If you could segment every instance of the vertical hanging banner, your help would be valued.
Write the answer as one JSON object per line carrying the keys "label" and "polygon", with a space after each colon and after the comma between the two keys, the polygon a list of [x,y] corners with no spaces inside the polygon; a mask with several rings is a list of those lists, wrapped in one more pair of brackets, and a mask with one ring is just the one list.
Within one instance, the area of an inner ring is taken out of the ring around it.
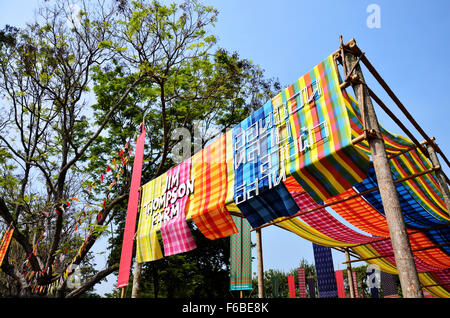
{"label": "vertical hanging banner", "polygon": [[289,298],[296,298],[295,284],[295,280],[294,276],[290,275],[288,277],[288,284],[289,294]]}
{"label": "vertical hanging banner", "polygon": [[300,298],[306,298],[306,291],[305,272],[305,268],[299,268],[298,271],[298,276],[299,290],[299,294]]}
{"label": "vertical hanging banner", "polygon": [[230,290],[252,290],[252,265],[250,225],[246,219],[240,217],[232,216],[233,220],[237,227],[239,232],[230,236]]}
{"label": "vertical hanging banner", "polygon": [[314,277],[309,277],[307,278],[308,290],[309,298],[316,298],[316,287]]}
{"label": "vertical hanging banner", "polygon": [[13,227],[10,227],[4,234],[0,243],[0,267],[2,264],[3,260],[5,256],[11,241],[14,229]]}
{"label": "vertical hanging banner", "polygon": [[130,189],[127,211],[124,234],[121,255],[117,287],[120,288],[128,285],[132,256],[134,236],[135,234],[137,214],[138,209],[139,191],[141,180],[144,151],[145,135],[145,129],[144,124],[141,124],[140,129],[140,134],[137,140]]}
{"label": "vertical hanging banner", "polygon": [[339,270],[335,272],[336,278],[337,290],[338,294],[338,298],[346,298],[345,293],[344,279],[342,270]]}
{"label": "vertical hanging banner", "polygon": [[319,245],[313,243],[313,248],[315,263],[318,284],[319,298],[337,298],[338,296],[336,280],[333,262],[331,248]]}
{"label": "vertical hanging banner", "polygon": [[354,287],[354,294],[355,298],[359,298],[358,289],[358,285],[356,272],[352,272],[353,281]]}
{"label": "vertical hanging banner", "polygon": [[158,233],[161,227],[164,214],[164,207],[168,203],[164,198],[160,199],[165,195],[166,183],[167,181],[166,174],[164,174],[142,186],[141,193],[141,205],[139,222],[136,237],[137,244],[136,256],[139,263],[153,261],[162,258],[163,256],[158,237]]}
{"label": "vertical hanging banner", "polygon": [[195,193],[189,198],[189,210],[187,216],[188,219],[192,219],[204,236],[210,239],[216,239],[229,236],[237,232],[237,229],[226,207],[226,202],[228,186],[227,181],[227,168],[226,153],[227,149],[226,144],[226,134],[219,137],[208,145],[203,149],[192,157],[192,170],[191,177],[194,181]]}
{"label": "vertical hanging banner", "polygon": [[397,298],[399,297],[397,284],[395,280],[395,275],[390,273],[386,273],[382,271],[380,273],[381,287],[383,291],[383,297],[386,298]]}

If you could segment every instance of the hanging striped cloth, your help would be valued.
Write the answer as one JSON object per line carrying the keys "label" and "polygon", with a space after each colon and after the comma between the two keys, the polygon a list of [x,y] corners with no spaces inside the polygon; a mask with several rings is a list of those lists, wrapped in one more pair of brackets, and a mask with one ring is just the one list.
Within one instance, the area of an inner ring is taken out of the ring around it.
{"label": "hanging striped cloth", "polygon": [[204,236],[210,239],[216,239],[229,236],[237,232],[237,229],[226,207],[227,187],[226,137],[226,135],[222,135],[192,157],[192,170],[191,177],[194,181],[194,194],[190,196],[189,204],[188,219],[192,219]]}
{"label": "hanging striped cloth", "polygon": [[250,225],[246,219],[240,217],[232,216],[234,222],[240,232],[230,235],[230,290],[252,290],[252,265]]}
{"label": "hanging striped cloth", "polygon": [[344,281],[343,271],[342,270],[338,270],[335,272],[336,278],[337,290],[338,294],[338,298],[346,298],[345,292]]}
{"label": "hanging striped cloth", "polygon": [[299,290],[299,294],[300,298],[306,298],[306,289],[305,272],[305,268],[298,268],[298,278]]}
{"label": "hanging striped cloth", "polygon": [[299,149],[299,143],[289,141],[286,165],[287,172],[292,175],[317,203],[343,192],[364,179],[369,161],[368,156],[351,144],[351,127],[348,112],[340,87],[337,68],[334,58],[330,56],[293,84],[281,92],[281,100],[278,105],[273,104],[274,109],[287,107],[287,113],[289,113],[289,128],[293,141],[302,140],[305,149]]}
{"label": "hanging striped cloth", "polygon": [[158,237],[158,233],[162,224],[163,212],[163,207],[157,208],[158,207],[152,208],[152,202],[158,201],[156,199],[160,197],[164,194],[164,190],[166,186],[166,174],[164,174],[152,180],[143,186],[141,190],[141,205],[138,229],[136,234],[137,246],[137,258],[139,263],[153,261],[162,258],[163,256]]}
{"label": "hanging striped cloth", "polygon": [[[167,256],[186,252],[196,248],[196,244],[188,226],[185,215],[186,202],[189,197],[188,195],[182,196],[180,194],[175,203],[169,203],[168,207],[178,206],[178,211],[176,216],[167,221],[163,219],[163,223],[161,227],[161,234],[164,246],[164,255]],[[190,180],[191,172],[191,157],[177,166],[167,172],[167,178],[172,178],[178,176],[177,193],[179,194],[187,191],[187,184]],[[169,192],[171,189],[167,189]]]}
{"label": "hanging striped cloth", "polygon": [[383,297],[386,298],[398,298],[398,293],[397,284],[395,280],[395,275],[394,275],[390,273],[380,272],[381,287],[383,291]]}
{"label": "hanging striped cloth", "polygon": [[295,281],[294,276],[290,275],[288,277],[288,282],[289,298],[296,298],[295,283]]}
{"label": "hanging striped cloth", "polygon": [[358,289],[358,285],[356,272],[353,271],[352,273],[354,289],[354,296],[355,298],[359,298]]}
{"label": "hanging striped cloth", "polygon": [[275,127],[273,123],[272,102],[270,101],[239,124],[232,130],[234,162],[234,199],[238,208],[247,219],[253,228],[255,228],[282,216],[289,216],[295,214],[299,209],[281,181],[285,176],[284,170],[280,169],[278,148],[275,141]]}
{"label": "hanging striped cloth", "polygon": [[319,294],[320,298],[337,298],[338,296],[336,280],[331,249],[332,248],[319,245],[313,243],[313,248],[318,285]]}
{"label": "hanging striped cloth", "polygon": [[8,249],[11,241],[14,230],[14,229],[11,225],[6,232],[4,234],[0,243],[0,266],[1,266]]}
{"label": "hanging striped cloth", "polygon": [[309,298],[316,298],[316,285],[314,277],[308,277],[307,280]]}

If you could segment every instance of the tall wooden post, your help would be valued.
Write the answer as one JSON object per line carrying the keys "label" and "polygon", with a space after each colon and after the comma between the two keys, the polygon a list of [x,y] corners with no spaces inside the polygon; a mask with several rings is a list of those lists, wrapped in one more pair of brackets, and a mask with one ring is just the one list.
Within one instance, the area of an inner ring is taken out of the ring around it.
{"label": "tall wooden post", "polygon": [[[441,189],[441,192],[443,196],[447,209],[447,211],[450,216],[450,193],[446,179],[445,175],[441,167],[441,169],[435,171],[436,177],[436,178]],[[430,156],[433,166],[440,166],[440,163],[436,153],[433,147],[429,142],[427,145],[427,150]]]}
{"label": "tall wooden post", "polygon": [[[352,272],[351,263],[349,262],[347,264],[347,275],[350,293],[350,298],[355,298],[354,285]],[[349,253],[348,248],[345,248],[345,252],[346,260],[347,261],[350,261],[350,257]]]}
{"label": "tall wooden post", "polygon": [[136,256],[135,261],[133,280],[132,293],[131,298],[137,298],[139,297],[140,285],[141,275],[142,263],[140,263],[137,261],[137,257]]}
{"label": "tall wooden post", "polygon": [[257,258],[258,279],[258,294],[259,298],[263,298],[265,297],[264,292],[264,274],[263,263],[262,242],[261,229],[257,229],[256,232],[256,238]]}
{"label": "tall wooden post", "polygon": [[[399,276],[403,294],[405,298],[423,298],[422,289],[420,285],[406,228],[402,215],[400,204],[387,157],[384,143],[374,108],[367,89],[362,71],[357,59],[351,52],[345,51],[345,55],[343,58],[347,70],[353,70],[358,77],[359,82],[353,81],[352,86],[357,98],[363,121],[364,128],[370,131],[374,131],[376,135],[368,140],[376,176],[389,230],[397,268]],[[356,45],[354,40],[349,43],[350,48]]]}

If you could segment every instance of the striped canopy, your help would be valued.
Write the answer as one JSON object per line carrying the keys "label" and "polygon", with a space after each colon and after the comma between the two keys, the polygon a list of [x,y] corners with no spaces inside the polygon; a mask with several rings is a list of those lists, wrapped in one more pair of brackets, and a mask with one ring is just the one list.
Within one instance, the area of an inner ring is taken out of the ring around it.
{"label": "striped canopy", "polygon": [[[341,82],[336,62],[330,55],[310,71],[283,90],[231,130],[218,137],[184,163],[184,169],[190,172],[190,180],[182,180],[192,185],[192,192],[186,197],[181,198],[179,186],[170,181],[173,170],[142,186],[141,212],[137,237],[138,261],[149,261],[163,257],[157,233],[166,228],[164,221],[171,225],[168,199],[172,205],[183,198],[183,217],[194,224],[209,239],[228,237],[239,231],[230,214],[237,214],[246,219],[251,227],[255,228],[275,220],[277,225],[319,245],[331,247],[351,247],[354,253],[379,266],[386,273],[397,273],[387,224],[367,141],[353,145],[352,140],[363,133],[361,118],[356,100],[340,87]],[[450,297],[447,284],[450,276],[449,215],[434,173],[427,173],[402,182],[397,181],[408,176],[426,171],[433,166],[425,155],[407,138],[391,133],[381,127],[384,140],[401,206],[420,280],[428,292],[439,297]],[[186,238],[165,232],[163,245],[184,246]],[[169,216],[159,223],[150,218],[159,213]],[[187,248],[170,253],[183,252],[195,247],[195,242],[190,241]],[[241,275],[233,270],[233,281]],[[166,185],[171,182],[171,188]]]}

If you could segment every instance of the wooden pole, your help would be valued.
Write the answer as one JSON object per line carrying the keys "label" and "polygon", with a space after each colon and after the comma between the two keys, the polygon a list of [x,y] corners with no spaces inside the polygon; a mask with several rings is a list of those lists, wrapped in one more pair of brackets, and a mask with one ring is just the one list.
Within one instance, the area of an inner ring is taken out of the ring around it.
{"label": "wooden pole", "polygon": [[135,259],[135,268],[134,272],[133,279],[132,293],[131,298],[138,298],[139,296],[140,287],[141,275],[142,263],[139,263],[137,260],[137,256]]}
{"label": "wooden pole", "polygon": [[350,260],[350,257],[348,247],[344,248],[345,252],[346,261],[348,261],[347,266],[347,274],[349,287],[350,293],[350,298],[355,298],[354,285],[352,271]]}
{"label": "wooden pole", "polygon": [[[407,118],[410,122],[428,143],[431,144],[431,138],[429,137],[415,120],[398,98],[393,92],[384,80],[370,62],[365,55],[361,57],[362,64],[363,62],[369,71],[379,83],[390,97]],[[437,151],[442,157],[448,166],[450,167],[450,161],[441,150],[438,145],[435,145]],[[358,52],[361,52],[359,48],[356,46],[356,42],[352,39],[348,44],[353,45],[353,49]]]}
{"label": "wooden pole", "polygon": [[121,290],[121,298],[124,298],[125,296],[125,287],[122,287]]}
{"label": "wooden pole", "polygon": [[[354,67],[358,59],[351,51],[346,51],[345,57],[343,62],[346,64],[347,69],[354,69],[355,74],[358,76],[359,82],[352,82],[352,87],[357,97],[361,113],[364,119],[363,124],[364,129],[371,130],[375,130],[377,137],[369,139],[369,146],[372,158],[388,226],[403,294],[405,298],[423,298],[423,295],[413,257],[409,240],[407,234],[397,193],[381,133],[377,118],[364,78],[361,68],[359,64]],[[356,42],[353,41],[348,47],[356,46]]]}
{"label": "wooden pole", "polygon": [[261,229],[257,229],[256,232],[256,238],[257,258],[258,279],[258,294],[259,298],[263,298],[265,297],[264,292],[264,274],[263,263],[262,242]]}
{"label": "wooden pole", "polygon": [[[440,170],[436,170],[435,175],[436,173],[436,178],[441,189],[441,192],[443,196],[447,209],[447,212],[450,216],[450,192],[446,181],[446,177],[442,169],[438,169]],[[427,150],[430,156],[433,165],[438,166],[440,166],[438,157],[432,144],[427,144]]]}

